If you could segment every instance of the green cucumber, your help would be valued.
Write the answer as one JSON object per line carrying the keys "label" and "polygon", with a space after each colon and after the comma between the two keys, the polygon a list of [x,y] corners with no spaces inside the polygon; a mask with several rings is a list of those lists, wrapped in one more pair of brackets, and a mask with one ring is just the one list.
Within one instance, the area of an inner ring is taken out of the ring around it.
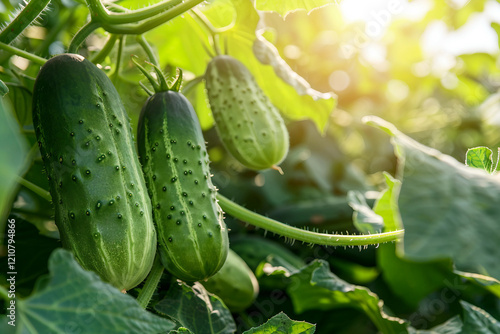
{"label": "green cucumber", "polygon": [[122,290],[132,289],[146,277],[152,266],[156,250],[156,234],[151,214],[151,205],[134,146],[131,127],[123,105],[116,90],[104,72],[78,54],[63,54],[50,59],[40,70],[35,83],[33,97],[33,123],[50,185],[50,191],[55,208],[55,220],[64,247],[73,251],[80,264],[86,269],[95,271],[102,279]]}
{"label": "green cucumber", "polygon": [[136,63],[151,82],[156,92],[146,102],[141,112],[138,127],[138,150],[153,208],[153,217],[157,227],[159,250],[164,267],[177,278],[188,282],[204,280],[215,274],[222,266],[226,259],[229,245],[227,228],[223,220],[223,213],[216,199],[216,190],[211,181],[208,156],[202,132],[196,113],[187,99],[176,90],[180,85],[180,78],[171,89],[167,87],[165,78],[159,69],[155,67],[161,82],[159,85],[141,66]]}
{"label": "green cucumber", "polygon": [[258,85],[254,77],[243,64],[234,58],[226,55],[218,55],[211,60],[206,69],[205,78],[208,98],[218,134],[227,150],[241,163],[250,169],[259,170],[275,167],[286,157],[289,146],[289,137],[287,129],[279,112]]}
{"label": "green cucumber", "polygon": [[242,258],[230,249],[225,263],[217,273],[206,281],[200,283],[210,292],[220,297],[228,308],[233,312],[239,312],[243,311],[251,305],[255,300],[259,292],[259,287],[258,282],[254,274]]}

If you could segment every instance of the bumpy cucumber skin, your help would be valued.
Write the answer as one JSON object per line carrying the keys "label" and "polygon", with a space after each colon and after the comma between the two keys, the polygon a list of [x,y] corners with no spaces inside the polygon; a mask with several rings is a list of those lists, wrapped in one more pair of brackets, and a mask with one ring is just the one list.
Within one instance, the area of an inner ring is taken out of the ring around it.
{"label": "bumpy cucumber skin", "polygon": [[238,256],[235,252],[230,249],[225,263],[217,273],[206,281],[200,283],[209,291],[215,294],[222,299],[228,308],[233,312],[239,312],[243,311],[251,305],[255,300],[259,292],[259,287],[258,282],[254,274],[242,258]]}
{"label": "bumpy cucumber skin", "polygon": [[281,163],[288,153],[289,143],[289,135],[283,120],[277,109],[269,100],[258,85],[253,76],[243,64],[234,58],[226,55],[220,55],[213,58],[207,67],[205,75],[207,93],[218,134],[227,150],[241,163],[250,169],[259,170],[270,168]]}
{"label": "bumpy cucumber skin", "polygon": [[226,260],[229,244],[226,225],[223,220],[223,213],[216,200],[216,190],[211,181],[208,156],[201,128],[195,112],[188,100],[180,93],[172,91],[163,91],[155,94],[148,99],[141,112],[138,128],[138,150],[153,208],[153,216],[157,227],[159,248],[162,262],[166,269],[179,279],[190,282],[204,280],[215,274],[222,266]]}
{"label": "bumpy cucumber skin", "polygon": [[63,247],[72,250],[81,265],[86,269],[95,271],[102,279],[122,290],[132,289],[145,278],[151,269],[156,250],[156,233],[151,214],[151,206],[144,179],[135,150],[130,123],[118,94],[108,77],[93,64],[79,55],[63,54],[50,59],[41,69],[35,82],[33,98],[33,123],[50,185],[50,191],[55,207],[55,222],[59,229]]}

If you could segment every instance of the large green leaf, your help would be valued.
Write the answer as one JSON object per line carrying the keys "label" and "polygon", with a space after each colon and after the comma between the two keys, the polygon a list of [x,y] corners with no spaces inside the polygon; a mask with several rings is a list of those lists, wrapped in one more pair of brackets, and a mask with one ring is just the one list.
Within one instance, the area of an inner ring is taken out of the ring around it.
{"label": "large green leaf", "polygon": [[56,249],[52,254],[49,260],[49,266],[50,276],[40,279],[38,283],[38,290],[26,300],[16,299],[16,327],[15,333],[49,333],[62,334],[71,331],[75,333],[128,333],[132,334],[141,333],[161,333],[172,329],[176,326],[170,321],[159,317],[142,309],[135,299],[128,295],[122,293],[114,287],[101,281],[95,273],[82,269],[70,252],[62,249]]}
{"label": "large green leaf", "polygon": [[256,327],[244,332],[243,334],[278,334],[282,333],[293,334],[311,334],[315,333],[316,326],[312,324],[302,321],[295,321],[290,319],[287,315],[283,313],[279,313],[271,318],[264,324],[258,327]]}
{"label": "large green leaf", "polygon": [[464,310],[464,315],[463,328],[461,333],[466,334],[472,333],[477,334],[500,334],[500,322],[494,318],[484,310],[474,305],[468,303],[464,301],[461,301],[461,304]]}
{"label": "large green leaf", "polygon": [[500,196],[500,179],[476,168],[471,168],[440,152],[420,144],[400,132],[391,124],[376,117],[366,117],[366,121],[390,134],[399,160],[399,171],[403,180],[399,198],[399,208],[405,230],[405,235],[403,244],[405,258],[416,261],[431,261],[451,257],[459,270],[488,274],[498,279],[500,275],[500,263],[497,250],[500,237],[500,206],[498,205]]}
{"label": "large green leaf", "polygon": [[399,318],[388,316],[383,309],[383,303],[378,296],[365,287],[350,284],[340,279],[330,271],[328,263],[322,260],[315,260],[310,264],[299,272],[291,276],[292,281],[287,290],[292,300],[296,312],[299,313],[309,310],[322,310],[324,311],[342,307],[356,308],[366,313],[367,315],[382,333],[391,334],[407,333],[407,326],[409,325]]}
{"label": "large green leaf", "polygon": [[305,10],[309,12],[314,9],[328,5],[335,4],[339,3],[341,1],[333,0],[275,0],[271,1],[267,0],[256,0],[256,9],[264,11],[273,11],[278,13],[284,17],[290,13],[299,10]]}
{"label": "large green leaf", "polygon": [[462,328],[463,324],[459,316],[455,316],[444,323],[432,328],[433,329],[427,330],[414,330],[412,327],[409,332],[412,334],[458,334],[462,332]]}
{"label": "large green leaf", "polygon": [[197,282],[191,287],[184,283],[180,282],[170,287],[165,298],[155,305],[155,310],[169,317],[174,320],[179,324],[194,333],[221,334],[228,334],[236,332],[236,326],[230,312],[219,298],[207,292],[203,286]]}
{"label": "large green leaf", "polygon": [[21,135],[19,126],[11,112],[6,106],[4,98],[0,98],[0,141],[3,145],[0,154],[0,231],[4,231],[6,220],[13,198],[17,183],[17,178],[22,172],[27,149],[25,138]]}

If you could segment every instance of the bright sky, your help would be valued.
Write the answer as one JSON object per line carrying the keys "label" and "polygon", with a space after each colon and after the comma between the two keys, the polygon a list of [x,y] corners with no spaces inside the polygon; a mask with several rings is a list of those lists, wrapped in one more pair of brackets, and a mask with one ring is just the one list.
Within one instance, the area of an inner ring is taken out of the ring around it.
{"label": "bright sky", "polygon": [[[496,0],[491,0],[486,3],[484,12],[479,14],[472,14],[466,24],[456,31],[449,31],[445,23],[440,21],[431,22],[422,37],[422,46],[425,53],[429,56],[433,56],[437,54],[451,54],[455,55],[467,53],[483,52],[494,53],[498,51],[498,37],[490,25],[491,22],[500,22],[500,5]],[[415,0],[410,2],[406,0],[345,0],[339,5],[346,21],[365,21],[368,29],[375,29],[382,26],[387,27],[386,21],[398,18],[420,20],[432,6],[432,0]],[[451,4],[460,8],[467,6],[471,0],[448,0]]]}

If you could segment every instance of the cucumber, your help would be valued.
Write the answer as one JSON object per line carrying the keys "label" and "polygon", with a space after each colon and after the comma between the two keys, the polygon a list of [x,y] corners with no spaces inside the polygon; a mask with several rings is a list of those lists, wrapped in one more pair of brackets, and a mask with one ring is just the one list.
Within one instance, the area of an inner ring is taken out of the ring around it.
{"label": "cucumber", "polygon": [[168,88],[164,74],[156,67],[161,84],[157,85],[155,81],[141,66],[136,63],[151,82],[156,92],[148,98],[141,112],[138,127],[138,150],[153,208],[153,216],[157,227],[159,250],[164,267],[172,274],[182,280],[190,282],[204,280],[215,274],[222,266],[226,259],[229,245],[227,228],[223,220],[223,213],[215,198],[217,190],[212,183],[207,150],[197,115],[188,100],[176,90],[180,87],[181,76],[172,88]]}
{"label": "cucumber", "polygon": [[259,292],[259,287],[258,282],[254,274],[242,258],[238,256],[235,252],[229,249],[227,259],[220,271],[206,281],[200,283],[210,292],[220,297],[228,308],[233,312],[239,312],[243,311],[251,305],[255,300]]}
{"label": "cucumber", "polygon": [[33,123],[50,186],[50,191],[55,208],[55,220],[64,247],[72,251],[83,268],[94,271],[104,280],[122,290],[132,289],[145,278],[151,269],[156,250],[156,234],[151,214],[151,205],[134,145],[130,123],[118,94],[108,77],[91,62],[76,54],[63,54],[50,59],[41,69],[36,79],[33,94]]}
{"label": "cucumber", "polygon": [[211,60],[206,69],[205,78],[207,94],[218,134],[227,150],[241,163],[250,169],[261,170],[275,167],[286,157],[289,146],[289,135],[283,119],[277,109],[259,87],[253,76],[243,64],[231,56],[223,55],[218,55]]}

